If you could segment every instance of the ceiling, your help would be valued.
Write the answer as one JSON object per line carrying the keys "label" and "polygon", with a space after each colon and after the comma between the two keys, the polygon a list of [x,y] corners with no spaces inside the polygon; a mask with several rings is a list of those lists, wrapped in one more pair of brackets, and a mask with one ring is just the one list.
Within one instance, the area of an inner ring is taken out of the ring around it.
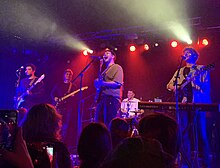
{"label": "ceiling", "polygon": [[[28,39],[24,34],[30,34],[35,32],[36,36],[40,36],[42,24],[48,25],[51,32],[55,27],[61,29],[66,32],[81,39],[86,40],[102,39],[110,37],[132,33],[139,33],[145,31],[152,30],[151,24],[144,23],[136,16],[132,15],[126,7],[119,7],[117,2],[118,0],[64,0],[37,0],[39,1],[31,0],[2,0],[0,6],[0,26],[0,37],[3,39],[15,39],[17,40]],[[217,0],[185,0],[188,4],[187,9],[187,14],[189,19],[199,17],[200,19],[199,25],[195,25],[200,29],[219,30],[220,22],[220,2]],[[38,15],[37,17],[33,16],[31,22],[25,22],[29,14]],[[21,31],[19,27],[26,27],[29,29],[23,29],[26,31]],[[35,39],[32,41],[36,42],[35,37],[29,37],[29,39]],[[138,3],[142,2],[137,0],[132,3]],[[42,35],[49,37],[48,33]],[[16,16],[22,16],[22,18],[16,18]],[[168,4],[171,1],[165,0]],[[131,0],[122,0],[128,2]],[[183,0],[177,0],[180,2]],[[25,6],[22,4],[28,4]],[[36,22],[40,22],[37,25]]]}

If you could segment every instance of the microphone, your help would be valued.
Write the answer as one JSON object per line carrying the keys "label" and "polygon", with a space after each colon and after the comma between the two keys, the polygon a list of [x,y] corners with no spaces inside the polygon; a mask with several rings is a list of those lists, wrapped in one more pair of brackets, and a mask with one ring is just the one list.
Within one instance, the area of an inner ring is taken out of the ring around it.
{"label": "microphone", "polygon": [[90,57],[94,59],[99,59],[99,60],[103,59],[103,56],[91,55]]}
{"label": "microphone", "polygon": [[15,71],[17,72],[21,72],[24,68],[24,66],[21,66],[20,68]]}
{"label": "microphone", "polygon": [[184,60],[186,60],[187,57],[185,55],[181,55],[181,58]]}

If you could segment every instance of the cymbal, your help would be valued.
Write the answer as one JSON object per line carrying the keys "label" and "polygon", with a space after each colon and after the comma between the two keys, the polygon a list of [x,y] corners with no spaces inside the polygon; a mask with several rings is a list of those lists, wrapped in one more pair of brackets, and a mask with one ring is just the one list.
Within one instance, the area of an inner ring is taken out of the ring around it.
{"label": "cymbal", "polygon": [[137,110],[135,111],[128,111],[131,113],[142,113],[141,110]]}
{"label": "cymbal", "polygon": [[121,102],[128,103],[135,103],[137,102],[131,100],[129,101],[123,101]]}

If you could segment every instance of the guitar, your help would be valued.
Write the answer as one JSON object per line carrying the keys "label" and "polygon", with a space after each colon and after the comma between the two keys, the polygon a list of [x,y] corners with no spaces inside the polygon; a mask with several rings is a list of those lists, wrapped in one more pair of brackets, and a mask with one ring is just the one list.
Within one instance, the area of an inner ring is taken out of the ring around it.
{"label": "guitar", "polygon": [[205,66],[198,70],[196,70],[196,72],[191,76],[186,77],[186,79],[184,79],[182,83],[178,86],[178,90],[181,94],[180,95],[180,99],[182,99],[184,93],[187,93],[187,90],[185,89],[187,85],[191,82],[195,80],[196,77],[200,75],[204,72],[206,71],[210,71],[214,69],[215,65],[213,64],[209,64]]}
{"label": "guitar", "polygon": [[[69,97],[74,95],[80,91],[80,89],[78,89],[74,91],[58,99],[58,101],[56,103],[55,108],[57,108],[60,104],[62,102],[66,99],[69,98]],[[86,86],[84,87],[81,88],[82,91],[88,89],[88,86]]]}
{"label": "guitar", "polygon": [[94,83],[96,90],[96,94],[94,99],[95,103],[98,103],[100,99],[102,91],[102,86],[101,88],[100,81],[104,80],[101,78],[103,77],[99,77],[99,79],[96,79]]}
{"label": "guitar", "polygon": [[40,76],[35,83],[30,86],[31,87],[27,89],[26,92],[22,93],[19,97],[18,96],[15,102],[15,108],[18,109],[22,102],[26,101],[24,100],[25,96],[29,95],[29,92],[39,83],[45,78],[45,75],[44,74]]}
{"label": "guitar", "polygon": [[107,67],[101,74],[103,63],[103,59],[100,60],[99,72],[98,79],[97,78],[94,82],[94,85],[96,89],[96,94],[94,98],[94,102],[97,103],[99,102],[101,96],[102,90],[102,86],[100,84],[101,81],[103,81],[103,77],[104,73],[109,69]]}

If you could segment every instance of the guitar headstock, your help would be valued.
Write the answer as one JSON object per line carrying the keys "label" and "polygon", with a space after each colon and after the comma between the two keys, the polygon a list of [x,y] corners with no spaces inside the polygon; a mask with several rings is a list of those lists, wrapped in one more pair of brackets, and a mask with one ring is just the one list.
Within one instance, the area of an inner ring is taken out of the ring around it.
{"label": "guitar headstock", "polygon": [[213,63],[211,64],[209,64],[203,67],[203,71],[209,71],[214,69],[215,68],[215,64]]}
{"label": "guitar headstock", "polygon": [[35,83],[36,84],[40,82],[45,78],[45,74],[42,74]]}
{"label": "guitar headstock", "polygon": [[88,86],[85,86],[84,88],[83,86],[81,90],[85,90],[88,89]]}

